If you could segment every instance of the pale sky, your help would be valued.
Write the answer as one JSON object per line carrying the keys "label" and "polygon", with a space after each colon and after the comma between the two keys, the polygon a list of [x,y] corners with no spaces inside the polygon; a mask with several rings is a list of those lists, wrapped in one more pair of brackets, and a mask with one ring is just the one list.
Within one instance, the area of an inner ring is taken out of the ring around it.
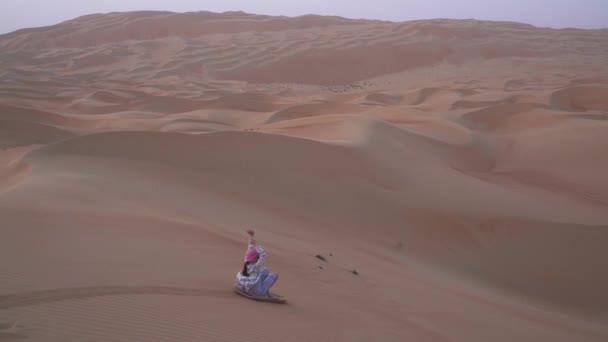
{"label": "pale sky", "polygon": [[336,15],[351,18],[363,18],[401,21],[418,19],[443,18],[499,20],[523,22],[543,27],[553,27],[608,28],[608,0],[299,0],[114,0],[0,0],[0,33],[10,32],[21,28],[51,25],[86,14],[138,10],[166,10],[180,12],[203,10],[217,12],[241,10],[249,13],[293,16],[307,14]]}

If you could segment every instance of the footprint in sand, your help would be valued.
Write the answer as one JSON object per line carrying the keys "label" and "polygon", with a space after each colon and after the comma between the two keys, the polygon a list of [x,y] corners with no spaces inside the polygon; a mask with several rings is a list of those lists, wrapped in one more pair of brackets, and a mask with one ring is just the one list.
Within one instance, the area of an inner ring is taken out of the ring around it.
{"label": "footprint in sand", "polygon": [[0,322],[0,338],[5,337],[14,337],[22,335],[24,331],[24,327],[17,321],[13,321],[11,322]]}

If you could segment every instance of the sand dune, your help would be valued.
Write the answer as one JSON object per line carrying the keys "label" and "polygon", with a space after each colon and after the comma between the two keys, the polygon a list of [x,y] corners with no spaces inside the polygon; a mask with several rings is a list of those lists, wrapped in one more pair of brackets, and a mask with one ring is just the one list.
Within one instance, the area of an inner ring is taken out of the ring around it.
{"label": "sand dune", "polygon": [[556,109],[575,112],[596,111],[604,112],[608,111],[608,87],[604,86],[580,86],[578,87],[572,87],[563,89],[552,94],[551,99],[551,103]]}
{"label": "sand dune", "polygon": [[330,114],[349,114],[367,111],[369,109],[364,106],[334,102],[327,102],[325,103],[309,103],[295,106],[291,106],[283,110],[277,111],[270,116],[267,121],[269,123],[286,120],[291,120],[306,117],[311,117]]}
{"label": "sand dune", "polygon": [[[398,23],[315,16],[293,18],[260,16],[240,12],[184,14],[148,11],[89,15],[50,27],[20,30],[0,37],[0,212],[4,223],[0,233],[0,339],[43,341],[201,341],[607,341],[608,310],[606,248],[608,244],[608,169],[607,30],[547,30],[520,23],[441,19]],[[280,306],[247,301],[232,292],[233,279],[241,264],[246,241],[243,230],[254,227],[269,254],[269,267],[281,274],[275,290],[289,298],[289,304]]]}
{"label": "sand dune", "polygon": [[402,99],[401,95],[396,94],[392,94],[383,92],[379,92],[377,93],[373,93],[366,96],[365,99],[370,102],[375,103],[386,105],[393,105],[401,103]]}
{"label": "sand dune", "polygon": [[61,129],[46,125],[37,123],[19,121],[5,120],[0,120],[0,145],[2,148],[6,148],[30,145],[35,144],[46,144],[50,143],[71,137],[71,133]]}

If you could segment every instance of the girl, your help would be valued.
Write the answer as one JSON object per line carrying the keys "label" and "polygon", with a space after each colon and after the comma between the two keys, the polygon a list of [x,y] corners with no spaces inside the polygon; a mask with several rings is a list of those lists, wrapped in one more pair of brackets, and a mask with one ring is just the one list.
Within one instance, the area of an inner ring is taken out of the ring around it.
{"label": "girl", "polygon": [[236,276],[235,285],[237,289],[251,296],[263,297],[267,297],[270,289],[278,279],[278,274],[269,272],[264,266],[266,254],[262,247],[258,245],[256,246],[254,238],[255,232],[252,230],[247,230],[248,235],[250,236],[247,251],[245,257],[245,262],[243,268]]}

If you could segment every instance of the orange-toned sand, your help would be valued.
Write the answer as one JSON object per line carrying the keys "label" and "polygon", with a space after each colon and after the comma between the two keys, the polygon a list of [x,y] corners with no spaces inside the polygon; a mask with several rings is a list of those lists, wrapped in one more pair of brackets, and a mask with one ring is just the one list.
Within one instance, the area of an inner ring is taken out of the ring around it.
{"label": "orange-toned sand", "polygon": [[[515,23],[462,20],[437,20],[396,23],[313,16],[293,18],[240,14],[137,12],[85,16],[52,27],[25,29],[0,37],[0,340],[47,341],[545,341],[608,341],[608,30],[543,29]],[[248,301],[232,292],[233,279],[241,265],[246,242],[245,228],[254,228],[269,254],[268,266],[281,274],[274,290],[290,299],[285,306]]]}

